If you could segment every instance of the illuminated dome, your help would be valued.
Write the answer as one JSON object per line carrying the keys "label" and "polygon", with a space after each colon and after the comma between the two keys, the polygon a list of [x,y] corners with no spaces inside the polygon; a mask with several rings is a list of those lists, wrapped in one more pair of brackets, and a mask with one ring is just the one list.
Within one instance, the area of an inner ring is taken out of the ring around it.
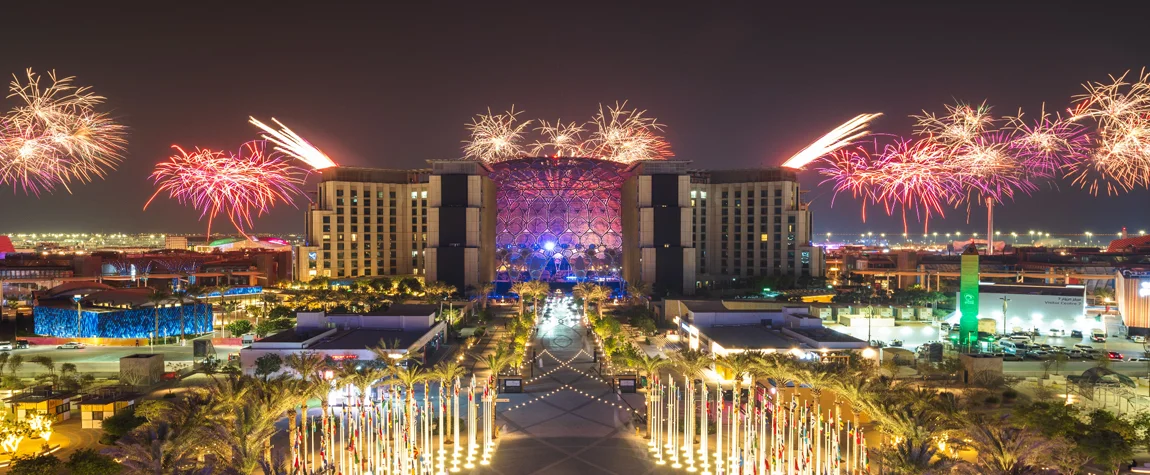
{"label": "illuminated dome", "polygon": [[629,168],[626,164],[590,158],[557,157],[553,158],[526,158],[493,163],[491,177],[497,188],[496,259],[497,281],[547,280],[552,281],[613,280],[619,277],[622,253],[621,189]]}

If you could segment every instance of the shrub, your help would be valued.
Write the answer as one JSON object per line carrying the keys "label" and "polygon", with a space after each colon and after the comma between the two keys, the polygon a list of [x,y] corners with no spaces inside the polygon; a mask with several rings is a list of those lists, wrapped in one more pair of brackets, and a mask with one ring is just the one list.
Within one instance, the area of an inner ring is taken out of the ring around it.
{"label": "shrub", "polygon": [[73,453],[69,459],[65,464],[71,474],[78,475],[115,475],[123,472],[123,467],[110,457],[103,455],[92,449],[82,449]]}
{"label": "shrub", "polygon": [[1006,389],[1002,394],[1003,400],[1012,400],[1018,398],[1018,392],[1013,389]]}
{"label": "shrub", "polygon": [[991,405],[997,404],[1001,402],[1000,398],[999,397],[994,395],[990,395],[985,398],[984,401],[986,404]]}
{"label": "shrub", "polygon": [[237,320],[227,324],[225,328],[231,335],[236,336],[250,333],[252,329],[252,322],[245,320]]}
{"label": "shrub", "polygon": [[53,455],[49,454],[43,454],[34,456],[18,455],[12,459],[10,469],[8,473],[12,475],[55,475],[61,465],[61,461]]}
{"label": "shrub", "polygon": [[128,406],[102,422],[102,428],[105,433],[113,442],[126,434],[135,428],[143,424],[147,420],[136,415],[134,406]]}

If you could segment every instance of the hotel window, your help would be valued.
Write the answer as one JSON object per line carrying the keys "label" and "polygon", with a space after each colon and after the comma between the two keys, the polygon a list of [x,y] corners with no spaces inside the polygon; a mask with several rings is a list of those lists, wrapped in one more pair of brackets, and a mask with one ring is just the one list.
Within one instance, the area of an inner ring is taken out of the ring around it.
{"label": "hotel window", "polygon": [[427,198],[427,191],[421,191],[421,198]]}
{"label": "hotel window", "polygon": [[414,199],[418,198],[418,192],[414,191],[412,191],[411,194],[411,198]]}
{"label": "hotel window", "polygon": [[342,189],[335,189],[336,193],[335,193],[337,197],[342,197],[343,195],[344,194]]}
{"label": "hotel window", "polygon": [[322,219],[322,223],[327,224],[331,223],[330,222],[330,216],[323,216]]}
{"label": "hotel window", "polygon": [[378,199],[382,199],[383,197],[383,192],[381,191],[377,191],[376,194],[376,198]]}
{"label": "hotel window", "polygon": [[[691,190],[690,192],[690,196],[692,199],[697,198],[697,191],[695,190]],[[694,204],[694,201],[692,201],[692,204]]]}
{"label": "hotel window", "polygon": [[329,224],[324,224],[322,227],[322,231],[326,233],[326,232],[330,232],[331,228],[331,225]]}
{"label": "hotel window", "polygon": [[761,234],[760,235],[760,241],[763,242],[767,242],[769,241],[769,237],[768,234],[764,233],[763,233]]}

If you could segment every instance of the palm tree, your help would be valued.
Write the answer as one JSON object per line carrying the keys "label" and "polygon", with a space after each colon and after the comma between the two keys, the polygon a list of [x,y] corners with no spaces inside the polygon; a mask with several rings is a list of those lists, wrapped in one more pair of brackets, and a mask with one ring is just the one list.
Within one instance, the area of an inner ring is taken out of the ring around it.
{"label": "palm tree", "polygon": [[938,442],[939,437],[948,430],[945,419],[938,412],[923,406],[908,405],[901,401],[887,401],[884,405],[885,421],[879,426],[881,431],[888,435],[894,442],[877,450],[885,471],[892,474],[905,475],[937,473],[944,473],[954,464],[954,460],[942,454]]}
{"label": "palm tree", "polygon": [[[492,391],[492,427],[495,427],[494,421],[494,417],[496,413],[496,401],[498,397],[499,389],[499,374],[512,365],[516,358],[515,354],[506,352],[504,347],[499,347],[496,352],[479,358],[483,362],[487,365],[490,370],[488,381]],[[498,435],[498,430],[493,434]]]}
{"label": "palm tree", "polygon": [[441,281],[434,281],[429,283],[425,284],[424,289],[425,296],[429,303],[439,303],[439,313],[442,314],[443,308],[443,299],[456,292],[456,287]]}
{"label": "palm tree", "polygon": [[642,301],[647,301],[652,292],[652,286],[648,283],[641,281],[636,281],[629,284],[627,290],[628,294],[633,298]]}
{"label": "palm tree", "polygon": [[[224,449],[217,451],[217,461],[225,468],[235,473],[250,474],[271,461],[271,438],[279,431],[274,424],[297,404],[299,398],[298,381],[282,375],[268,380],[257,378],[226,378],[214,381],[209,390],[214,398],[219,393],[221,400],[218,404],[223,407],[228,417],[222,423],[218,422],[208,427],[214,437],[221,442]],[[229,398],[236,389],[242,391],[243,396],[239,404]]]}
{"label": "palm tree", "polygon": [[[229,301],[224,301],[219,304],[222,311],[226,314],[228,318],[231,318],[236,310],[238,310],[239,306],[238,302],[234,300],[227,300]],[[226,318],[220,325],[221,328],[225,327],[228,322]]]}
{"label": "palm tree", "polygon": [[485,311],[488,307],[489,300],[489,296],[495,289],[495,285],[491,282],[482,282],[476,290],[479,295],[482,307]]}
{"label": "palm tree", "polygon": [[1045,437],[1029,429],[1017,428],[1006,425],[1005,421],[991,422],[979,420],[965,429],[965,434],[969,439],[966,444],[977,453],[975,460],[961,462],[957,467],[961,473],[996,475],[1020,475],[1041,473],[1054,462],[1054,453],[1069,449],[1056,440]]}
{"label": "palm tree", "polygon": [[[436,366],[433,372],[434,377],[439,379],[441,386],[445,386],[451,384],[456,380],[466,375],[466,370],[454,360],[441,362]],[[447,419],[449,424],[458,424],[457,415],[454,416],[449,412]],[[447,430],[447,428],[443,428],[445,436],[453,443],[455,442],[450,438],[453,437],[453,431]],[[446,407],[448,411],[452,410],[453,404],[447,404]]]}
{"label": "palm tree", "polygon": [[714,360],[717,365],[725,368],[732,373],[735,398],[738,398],[739,391],[739,387],[745,375],[752,378],[749,384],[750,387],[754,388],[754,369],[758,364],[758,360],[754,354],[750,353],[738,353],[721,357]]}
{"label": "palm tree", "polygon": [[172,301],[169,294],[160,290],[155,290],[153,293],[149,294],[148,299],[149,303],[151,303],[153,307],[154,325],[153,344],[158,343],[159,333],[159,309],[161,304]]}
{"label": "palm tree", "polygon": [[590,302],[596,305],[596,311],[601,317],[603,313],[601,305],[603,302],[610,298],[612,292],[607,287],[599,285],[595,285],[591,292],[586,297]]}
{"label": "palm tree", "polygon": [[577,283],[573,288],[573,294],[582,300],[583,312],[584,319],[588,317],[587,309],[591,294],[594,292],[597,285],[588,281]]}
{"label": "palm tree", "polygon": [[[375,354],[377,360],[383,362],[387,365],[394,365],[398,367],[403,363],[409,361],[414,361],[415,357],[404,348],[402,348],[399,340],[395,339],[389,342],[381,339],[377,346],[368,348]],[[405,350],[403,353],[394,353],[390,350]]]}
{"label": "palm tree", "polygon": [[122,438],[114,446],[103,451],[107,455],[115,459],[123,468],[122,475],[159,475],[171,473],[183,473],[197,464],[198,454],[182,440],[176,428],[171,423],[161,422],[162,423],[147,424]]}
{"label": "palm tree", "polygon": [[[671,364],[671,360],[658,357],[651,357],[644,352],[639,358],[629,358],[625,360],[628,365],[637,369],[646,376],[650,380],[654,380],[660,369]],[[649,394],[645,399],[647,414],[651,415],[651,395]],[[650,438],[650,429],[651,431],[650,417],[648,416],[646,427],[646,431],[645,438]]]}
{"label": "palm tree", "polygon": [[526,299],[529,298],[531,287],[529,282],[517,282],[512,285],[510,291],[518,296],[519,306],[519,314],[524,314],[524,304]]}
{"label": "palm tree", "polygon": [[284,360],[284,365],[299,374],[301,379],[305,381],[312,381],[320,379],[320,373],[326,365],[324,358],[320,354],[313,352],[290,353]]}

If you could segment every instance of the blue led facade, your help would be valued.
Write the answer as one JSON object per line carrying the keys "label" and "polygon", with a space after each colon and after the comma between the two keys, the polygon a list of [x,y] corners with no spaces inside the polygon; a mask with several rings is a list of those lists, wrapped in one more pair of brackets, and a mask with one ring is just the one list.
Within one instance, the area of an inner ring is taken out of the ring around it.
{"label": "blue led facade", "polygon": [[230,288],[221,294],[221,292],[216,291],[203,295],[199,296],[200,298],[213,297],[229,296],[252,295],[257,295],[263,293],[262,286],[250,286],[248,287],[236,287]]}
{"label": "blue led facade", "polygon": [[[83,311],[79,320],[82,331],[77,335],[77,309],[45,307],[39,306],[34,308],[34,330],[37,335],[70,338],[149,338],[154,333],[156,322],[156,311],[151,306],[135,309],[113,309],[97,312]],[[181,310],[183,312],[184,334],[201,334],[211,332],[213,327],[213,312],[210,304],[188,304],[181,307],[168,307],[158,309],[159,337],[180,335]]]}

